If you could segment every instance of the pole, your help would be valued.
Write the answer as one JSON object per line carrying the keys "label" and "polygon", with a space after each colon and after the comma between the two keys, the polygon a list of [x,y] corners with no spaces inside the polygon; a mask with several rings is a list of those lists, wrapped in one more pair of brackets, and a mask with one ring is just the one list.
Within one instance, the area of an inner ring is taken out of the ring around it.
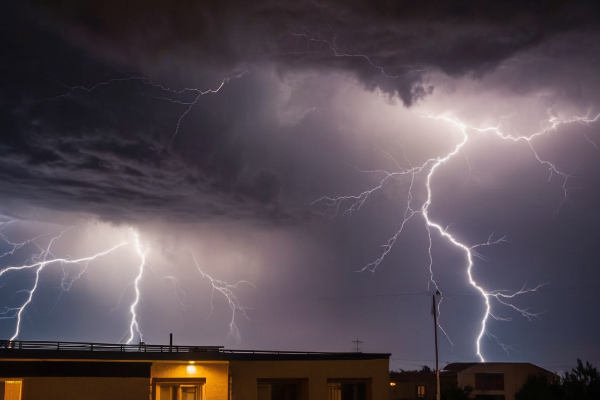
{"label": "pole", "polygon": [[436,371],[437,390],[436,395],[436,400],[440,400],[441,393],[440,392],[440,379],[439,370],[438,353],[438,349],[437,326],[437,310],[435,298],[436,294],[433,294],[432,297],[433,304],[434,326],[435,347]]}

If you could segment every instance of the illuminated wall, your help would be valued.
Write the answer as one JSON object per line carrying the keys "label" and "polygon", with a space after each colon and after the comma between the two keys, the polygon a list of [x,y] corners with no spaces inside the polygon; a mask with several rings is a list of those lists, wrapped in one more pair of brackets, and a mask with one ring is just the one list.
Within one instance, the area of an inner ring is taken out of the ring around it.
{"label": "illuminated wall", "polygon": [[[344,398],[348,389],[368,393],[365,400],[376,400],[389,398],[388,356],[369,360],[352,359],[340,360],[327,360],[316,355],[303,355],[305,359],[283,360],[279,356],[267,355],[265,359],[235,360],[238,355],[233,354],[229,361],[220,356],[221,360],[189,360],[190,354],[185,354],[177,360],[151,360],[144,354],[136,360],[120,360],[117,355],[111,353],[109,360],[93,359],[46,359],[39,357],[8,359],[0,358],[0,382],[4,382],[0,399],[11,400],[105,400],[109,399],[138,400],[190,399],[217,400],[254,400],[268,398],[277,391],[294,392],[292,397],[299,400],[325,400]],[[15,357],[25,353],[12,350],[6,353]],[[17,386],[21,388],[19,397]],[[93,353],[97,358],[100,353]]]}
{"label": "illuminated wall", "polygon": [[329,360],[307,361],[231,361],[230,367],[233,378],[232,387],[232,400],[258,400],[258,394],[257,384],[261,380],[301,380],[306,382],[307,393],[303,392],[303,400],[328,400],[328,383],[339,378],[345,381],[368,379],[372,395],[370,399],[375,400],[389,398],[389,359],[377,359],[375,360]]}
{"label": "illuminated wall", "polygon": [[151,374],[153,379],[184,378],[204,378],[206,381],[204,391],[207,399],[214,400],[228,400],[228,372],[229,374],[228,362],[223,362],[194,362],[193,364],[189,362],[156,362],[152,364]]}
{"label": "illuminated wall", "polygon": [[101,378],[91,377],[37,377],[33,378],[25,378],[23,381],[22,400],[79,400],[84,399],[88,400],[125,399],[141,399],[146,400],[149,398],[150,390],[149,380],[145,378],[125,378],[105,377]]}

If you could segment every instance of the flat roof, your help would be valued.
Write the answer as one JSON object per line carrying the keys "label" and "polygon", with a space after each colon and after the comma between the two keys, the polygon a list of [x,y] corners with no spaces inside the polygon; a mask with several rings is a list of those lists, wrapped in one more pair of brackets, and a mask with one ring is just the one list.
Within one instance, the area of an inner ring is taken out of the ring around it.
{"label": "flat roof", "polygon": [[389,359],[391,353],[334,352],[283,351],[267,350],[242,350],[226,349],[222,346],[188,346],[174,345],[124,344],[73,342],[22,341],[0,340],[0,359],[7,360],[52,360],[145,361],[223,361],[246,360],[250,361],[273,360],[358,360]]}

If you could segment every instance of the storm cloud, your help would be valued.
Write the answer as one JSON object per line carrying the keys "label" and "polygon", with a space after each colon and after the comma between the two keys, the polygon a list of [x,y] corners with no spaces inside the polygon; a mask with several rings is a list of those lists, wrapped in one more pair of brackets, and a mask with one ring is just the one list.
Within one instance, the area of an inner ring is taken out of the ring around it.
{"label": "storm cloud", "polygon": [[[260,289],[244,288],[258,323],[243,322],[249,347],[281,346],[328,350],[339,343],[328,331],[350,340],[367,338],[376,350],[403,354],[401,365],[430,362],[421,330],[429,326],[430,263],[444,289],[446,311],[441,317],[456,345],[442,344],[447,361],[472,359],[472,343],[482,305],[465,278],[464,255],[412,218],[373,278],[353,273],[376,259],[407,216],[408,200],[424,201],[427,195],[424,174],[412,180],[410,173],[389,180],[358,209],[326,207],[323,196],[355,196],[377,186],[385,174],[421,165],[451,152],[466,132],[470,141],[434,174],[431,213],[435,220],[470,246],[506,236],[501,245],[480,247],[476,277],[493,290],[554,281],[577,289],[596,279],[599,185],[598,128],[596,122],[564,124],[533,141],[503,140],[490,131],[467,129],[432,116],[453,117],[475,127],[496,126],[514,137],[529,137],[560,118],[595,117],[599,111],[600,5],[592,1],[340,1],[74,1],[38,1],[12,3],[0,15],[0,212],[7,218],[60,225],[80,223],[103,238],[127,236],[120,229],[135,225],[156,249],[156,276],[192,275],[190,249],[198,253],[201,266],[232,281],[248,279]],[[564,318],[583,319],[583,314],[570,312],[582,300],[558,284],[531,308],[538,311],[555,310],[546,326],[516,322],[514,330],[493,325],[528,356],[552,366],[540,343],[524,339],[521,332],[553,330],[546,344],[564,335]],[[590,355],[600,361],[600,352],[593,339],[599,328],[593,325],[583,336]],[[127,270],[110,264],[111,278],[88,279],[96,294],[113,278]],[[210,328],[210,339],[223,332],[214,327],[224,320],[209,324],[189,322],[188,333]],[[560,351],[560,360],[581,348],[570,342]],[[29,337],[49,332],[61,334],[48,323]],[[210,297],[191,286],[184,288],[190,296]],[[85,337],[86,331],[76,326],[69,337]],[[147,309],[168,309],[153,298]],[[551,294],[569,295],[564,306]],[[158,292],[162,279],[148,284]],[[164,336],[164,328],[146,325]],[[92,239],[82,247],[97,249]],[[283,305],[298,303],[293,313]],[[402,332],[402,341],[394,340],[394,332]],[[166,303],[177,308],[177,296]],[[284,325],[286,334],[273,339]],[[503,351],[490,350],[500,360]]]}

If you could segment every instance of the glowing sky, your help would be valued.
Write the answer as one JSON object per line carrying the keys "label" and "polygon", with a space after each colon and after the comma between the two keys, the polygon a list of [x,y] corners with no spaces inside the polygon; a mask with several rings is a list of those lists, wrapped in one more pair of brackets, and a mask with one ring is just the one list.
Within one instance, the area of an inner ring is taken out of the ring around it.
{"label": "glowing sky", "polygon": [[440,335],[440,359],[444,362],[477,360],[475,341],[484,312],[483,299],[467,281],[465,253],[434,231],[427,231],[421,214],[410,219],[375,272],[356,272],[382,256],[383,246],[401,227],[409,199],[420,205],[427,198],[425,174],[391,178],[356,210],[347,212],[350,202],[336,211],[317,199],[356,195],[376,187],[385,175],[447,156],[468,135],[466,144],[431,176],[429,217],[467,247],[501,239],[501,243],[477,248],[473,275],[487,291],[542,287],[515,299],[513,305],[538,316],[528,319],[509,307],[494,307],[494,316],[512,321],[490,320],[481,343],[486,360],[531,362],[555,371],[568,369],[578,357],[600,365],[600,325],[597,320],[600,247],[600,121],[565,123],[529,141],[502,140],[495,131],[474,130],[496,126],[504,136],[527,137],[550,127],[553,121],[596,117],[600,111],[598,4],[584,1],[425,1],[335,1],[104,1],[96,5],[65,0],[60,7],[41,0],[14,5],[0,13],[0,234],[0,286],[0,337],[9,338],[15,333],[17,309],[27,298],[35,277],[35,269],[9,269],[57,258],[76,259],[119,248],[88,263],[46,265],[39,273],[38,289],[22,314],[18,339],[113,342],[129,340],[133,303],[145,343],[166,343],[172,331],[178,344],[224,345],[230,348],[349,351],[358,338],[364,352],[392,352],[391,368],[413,369],[434,362],[429,261],[444,298],[440,321],[450,340]]}

